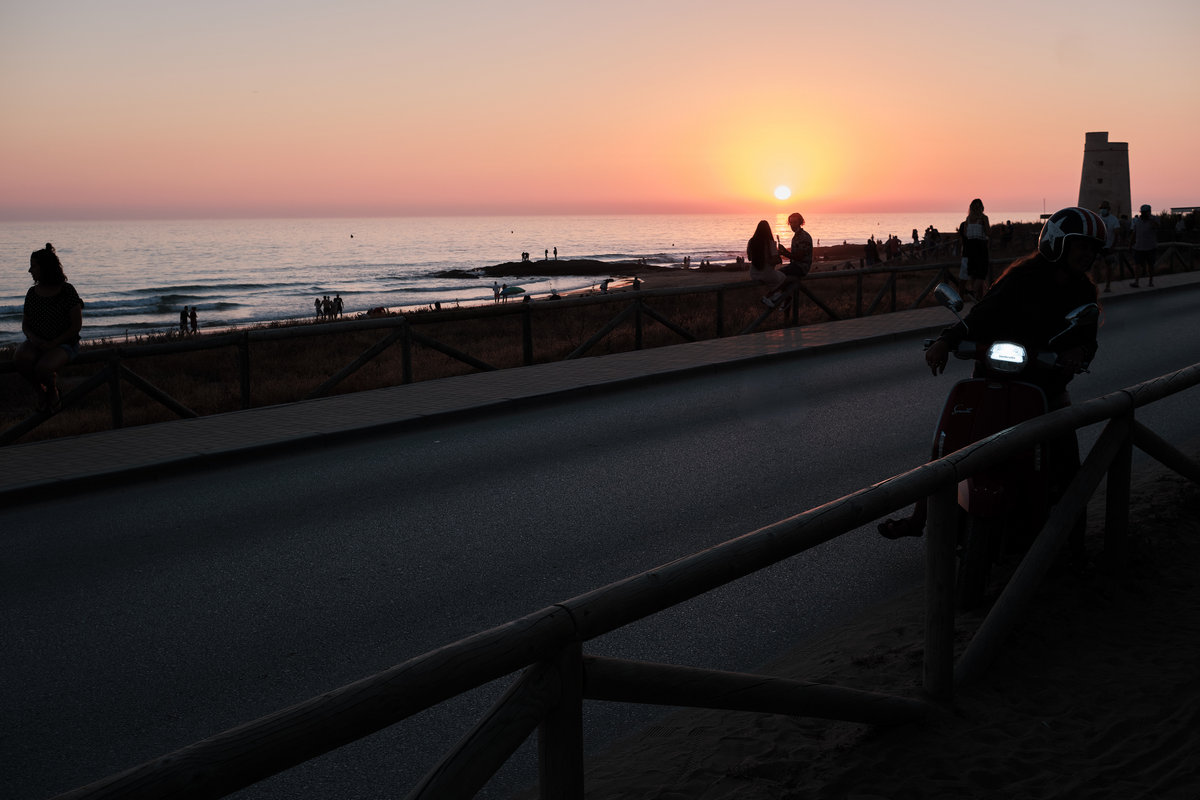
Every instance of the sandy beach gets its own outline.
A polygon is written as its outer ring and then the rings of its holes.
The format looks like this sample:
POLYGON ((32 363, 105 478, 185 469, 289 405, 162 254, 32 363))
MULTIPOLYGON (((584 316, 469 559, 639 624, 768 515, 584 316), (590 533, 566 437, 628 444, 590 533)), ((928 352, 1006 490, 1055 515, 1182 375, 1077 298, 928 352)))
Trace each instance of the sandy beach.
MULTIPOLYGON (((636 261, 618 262, 583 259, 553 259, 503 263, 474 270, 472 274, 495 280, 520 276, 558 276, 562 275, 595 276, 598 282, 605 278, 613 278, 610 290, 626 289, 636 277, 644 289, 695 287, 749 280, 749 264, 722 263, 684 268, 641 263, 636 261)), ((820 271, 832 269, 849 261, 857 267, 863 254, 863 245, 850 244, 814 247, 814 269, 820 271)))
MULTIPOLYGON (((924 722, 886 729, 854 724, 707 710, 679 710, 588 763, 586 786, 589 799, 778 800, 782 798, 1160 798, 1200 798, 1200 488, 1158 466, 1135 480, 1131 532, 1134 553, 1127 576, 1114 578, 1097 568, 1086 574, 1059 577, 1043 588, 1029 620, 1016 634, 1007 651, 981 682, 959 690, 953 708, 937 709, 924 722)), ((878 608, 844 628, 802 645, 763 670, 768 674, 919 697, 921 675, 923 598, 918 590, 878 608)), ((1090 507, 1089 552, 1101 552, 1102 493, 1090 507)), ((967 614, 959 621, 959 647, 967 642, 981 617, 967 614)))

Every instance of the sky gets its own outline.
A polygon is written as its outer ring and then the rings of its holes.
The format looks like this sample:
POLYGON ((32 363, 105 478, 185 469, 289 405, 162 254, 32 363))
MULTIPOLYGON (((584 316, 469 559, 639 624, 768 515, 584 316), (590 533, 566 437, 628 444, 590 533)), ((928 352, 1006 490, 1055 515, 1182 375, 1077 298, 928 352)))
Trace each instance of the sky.
POLYGON ((1133 203, 1162 207, 1200 204, 1200 4, 1192 0, 1147 0, 1142 3, 1011 0, 1003 4, 876 0, 702 3, 667 0, 542 0, 399 2, 392 0, 0 0, 0 220, 554 213, 747 213, 800 209, 813 213, 963 210, 977 196, 991 209, 1051 210, 1077 202, 1086 132, 1107 130, 1111 141, 1129 142, 1133 203), (785 202, 773 197, 780 184, 793 191, 785 202))

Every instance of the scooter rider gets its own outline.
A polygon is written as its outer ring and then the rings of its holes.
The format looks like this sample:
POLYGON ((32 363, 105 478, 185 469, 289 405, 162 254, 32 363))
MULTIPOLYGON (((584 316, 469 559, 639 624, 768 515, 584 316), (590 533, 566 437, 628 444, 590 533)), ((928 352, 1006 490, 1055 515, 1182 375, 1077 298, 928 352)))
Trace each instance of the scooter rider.
MULTIPOLYGON (((1088 273, 1105 243, 1106 231, 1103 221, 1094 211, 1071 206, 1054 213, 1042 226, 1037 251, 1013 263, 959 324, 947 328, 925 353, 926 362, 935 376, 944 371, 949 353, 968 337, 977 342, 1015 341, 1031 352, 1050 349, 1049 341, 1063 330, 1065 316, 1078 306, 1097 302, 1098 292, 1088 273)), ((1042 387, 1051 410, 1070 405, 1066 385, 1089 364, 1097 351, 1097 324, 1080 325, 1056 341, 1057 367, 1040 371, 1021 377, 1042 387)), ((922 535, 926 516, 925 502, 917 502, 911 517, 885 520, 879 527, 880 534, 890 539, 922 535)), ((1078 467, 1078 451, 1073 432, 1062 443, 1069 472, 1078 467)), ((976 376, 983 367, 977 364, 976 376)))

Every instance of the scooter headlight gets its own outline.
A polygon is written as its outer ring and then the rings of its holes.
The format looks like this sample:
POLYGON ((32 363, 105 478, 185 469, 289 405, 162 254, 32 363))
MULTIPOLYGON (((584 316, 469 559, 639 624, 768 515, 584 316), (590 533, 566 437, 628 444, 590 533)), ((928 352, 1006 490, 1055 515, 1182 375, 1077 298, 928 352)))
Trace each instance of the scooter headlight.
POLYGON ((1017 373, 1023 370, 1028 360, 1027 351, 1021 344, 999 341, 994 343, 989 347, 986 358, 987 364, 990 368, 998 372, 1017 373))

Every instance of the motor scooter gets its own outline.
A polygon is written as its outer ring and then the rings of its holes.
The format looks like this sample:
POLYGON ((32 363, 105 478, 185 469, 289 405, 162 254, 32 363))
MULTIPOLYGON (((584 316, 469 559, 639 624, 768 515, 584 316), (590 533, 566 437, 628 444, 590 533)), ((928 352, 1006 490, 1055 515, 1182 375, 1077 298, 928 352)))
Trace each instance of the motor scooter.
MULTIPOLYGON (((1024 552, 1040 529, 1061 488, 1053 486, 1055 476, 1062 476, 1062 455, 1049 443, 1040 443, 998 465, 968 477, 958 485, 960 516, 956 602, 961 609, 976 608, 983 600, 993 564, 1007 552, 1024 552)), ((954 353, 956 358, 976 360, 981 366, 975 377, 958 381, 949 392, 934 435, 933 458, 939 458, 996 433, 1046 413, 1050 404, 1042 388, 1029 379, 1039 370, 1057 370, 1055 351, 1028 352, 1024 346, 1013 342, 977 342, 964 340, 954 353)), ((1100 307, 1095 302, 1074 309, 1066 316, 1064 329, 1049 341, 1050 346, 1072 329, 1096 321, 1100 307)), ((958 293, 946 283, 935 287, 935 297, 958 317, 964 303, 958 293)), ((926 340, 926 350, 935 341, 926 340)))

